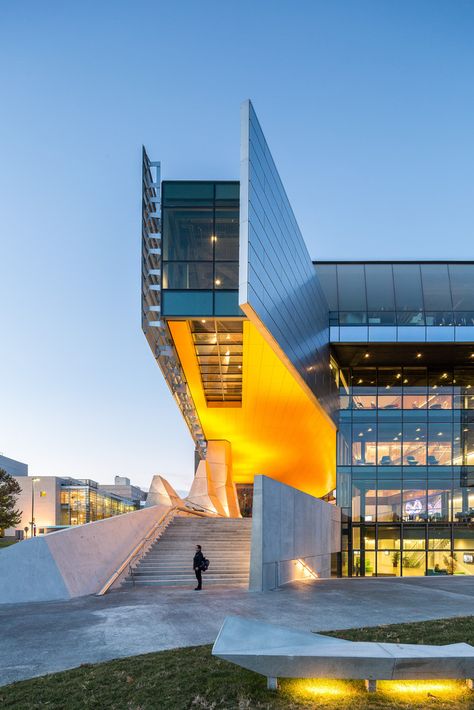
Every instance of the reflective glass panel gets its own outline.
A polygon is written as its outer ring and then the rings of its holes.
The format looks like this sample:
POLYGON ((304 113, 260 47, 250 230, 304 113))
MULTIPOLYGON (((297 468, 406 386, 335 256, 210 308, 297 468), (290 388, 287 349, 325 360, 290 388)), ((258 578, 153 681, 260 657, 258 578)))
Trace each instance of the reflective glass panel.
POLYGON ((356 264, 337 264, 338 280, 338 289, 339 311, 367 311, 365 287, 364 266, 356 264))

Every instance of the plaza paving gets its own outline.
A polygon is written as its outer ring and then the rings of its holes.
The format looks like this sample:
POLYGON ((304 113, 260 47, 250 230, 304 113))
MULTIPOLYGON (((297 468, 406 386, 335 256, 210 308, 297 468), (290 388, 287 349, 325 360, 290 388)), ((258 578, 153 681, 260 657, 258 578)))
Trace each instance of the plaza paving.
POLYGON ((474 577, 433 577, 414 579, 375 578, 359 579, 334 579, 297 583, 273 592, 249 593, 243 589, 211 589, 198 593, 191 589, 135 588, 113 592, 104 597, 85 597, 71 601, 0 605, 0 684, 114 658, 179 647, 212 643, 226 615, 237 614, 293 627, 297 629, 317 631, 433 619, 474 614, 474 577))

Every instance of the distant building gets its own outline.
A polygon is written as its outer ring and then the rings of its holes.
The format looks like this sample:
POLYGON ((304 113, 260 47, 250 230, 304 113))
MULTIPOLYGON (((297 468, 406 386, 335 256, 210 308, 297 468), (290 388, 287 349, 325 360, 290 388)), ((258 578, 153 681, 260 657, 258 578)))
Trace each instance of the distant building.
POLYGON ((132 485, 129 478, 116 475, 114 484, 100 484, 101 490, 114 494, 122 498, 125 498, 134 502, 139 509, 141 502, 145 502, 147 495, 147 493, 137 486, 132 485))
POLYGON ((2 455, 0 455, 0 469, 4 470, 9 474, 13 476, 18 477, 28 476, 28 465, 19 461, 10 458, 2 455))
POLYGON ((45 534, 67 527, 91 522, 136 510, 139 506, 130 499, 102 489, 97 482, 87 479, 75 479, 67 477, 44 476, 36 477, 14 476, 23 490, 17 500, 17 507, 22 513, 21 521, 17 528, 6 530, 6 536, 16 535, 16 530, 31 535, 33 520, 37 535, 45 534))

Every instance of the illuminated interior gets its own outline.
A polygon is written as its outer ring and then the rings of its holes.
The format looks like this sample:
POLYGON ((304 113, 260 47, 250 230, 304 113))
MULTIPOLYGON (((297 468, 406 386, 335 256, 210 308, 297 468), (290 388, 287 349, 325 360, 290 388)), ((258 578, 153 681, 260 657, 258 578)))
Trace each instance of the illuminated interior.
POLYGON ((169 328, 207 440, 227 439, 232 445, 233 478, 236 483, 251 483, 255 474, 263 474, 316 496, 322 496, 335 487, 336 449, 336 429, 328 416, 297 380, 252 323, 244 320, 243 328, 242 386, 242 406, 223 402, 218 406, 213 402, 207 403, 190 323, 186 321, 168 321, 169 328))

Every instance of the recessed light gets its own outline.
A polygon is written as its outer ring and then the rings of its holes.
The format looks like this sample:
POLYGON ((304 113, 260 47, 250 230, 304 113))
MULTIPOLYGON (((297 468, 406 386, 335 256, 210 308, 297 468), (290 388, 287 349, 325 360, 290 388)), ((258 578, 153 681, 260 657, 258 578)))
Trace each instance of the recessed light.
POLYGON ((390 385, 386 385, 386 389, 390 389, 392 387, 390 385))
POLYGON ((443 373, 441 377, 443 378, 441 379, 444 379, 448 377, 448 373, 443 373))
POLYGON ((215 281, 215 285, 220 286, 222 282, 221 283, 221 279, 216 279, 215 281))
POLYGON ((370 427, 366 430, 369 432, 373 431, 372 430, 372 428, 370 427))
POLYGON ((360 378, 358 381, 358 384, 362 384, 363 382, 362 378, 361 380, 360 378))
POLYGON ((217 236, 213 235, 211 237, 211 241, 214 242, 218 241, 217 240, 217 236))
POLYGON ((417 357, 418 359, 422 357, 422 353, 418 352, 416 355, 416 359, 417 357))
POLYGON ((421 428, 419 427, 415 429, 417 430, 415 431, 420 432, 421 430, 421 428))
POLYGON ((367 352, 364 354, 364 358, 368 358, 370 357, 370 353, 367 352))
POLYGON ((206 322, 207 321, 203 319, 202 321, 201 319, 201 323, 205 324, 206 322))
POLYGON ((443 434, 443 432, 438 432, 438 436, 442 436, 443 434))
POLYGON ((407 384, 408 383, 408 379, 405 378, 403 381, 404 384, 407 384))

